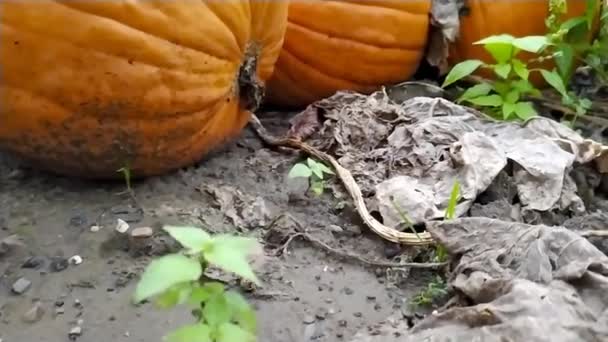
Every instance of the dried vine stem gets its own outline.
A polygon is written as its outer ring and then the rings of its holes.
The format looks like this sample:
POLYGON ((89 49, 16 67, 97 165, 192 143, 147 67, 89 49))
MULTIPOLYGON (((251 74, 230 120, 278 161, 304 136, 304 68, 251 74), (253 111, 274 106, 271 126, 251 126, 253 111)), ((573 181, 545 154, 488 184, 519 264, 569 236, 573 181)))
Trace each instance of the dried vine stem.
POLYGON ((384 225, 375 219, 369 212, 365 204, 360 188, 349 171, 341 166, 335 158, 299 140, 291 138, 277 138, 269 134, 256 116, 252 113, 251 118, 249 122, 258 136, 267 144, 273 146, 280 146, 298 149, 318 159, 331 164, 336 174, 341 181, 354 202, 357 211, 360 217, 371 230, 384 239, 396 243, 414 246, 422 246, 429 245, 434 243, 431 236, 428 232, 424 232, 417 234, 401 232, 384 225))
POLYGON ((343 258, 355 260, 365 265, 386 268, 406 268, 429 269, 436 269, 444 267, 449 264, 446 262, 429 262, 425 263, 417 262, 386 262, 369 260, 358 255, 345 252, 335 249, 323 242, 305 233, 295 233, 289 237, 285 243, 277 249, 279 254, 286 254, 288 247, 295 239, 299 237, 305 240, 327 252, 343 258))

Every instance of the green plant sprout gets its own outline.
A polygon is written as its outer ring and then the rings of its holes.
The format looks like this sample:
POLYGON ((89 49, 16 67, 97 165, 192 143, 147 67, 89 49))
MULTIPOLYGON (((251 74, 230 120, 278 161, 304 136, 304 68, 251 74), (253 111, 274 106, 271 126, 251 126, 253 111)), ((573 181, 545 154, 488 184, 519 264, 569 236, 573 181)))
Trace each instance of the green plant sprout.
POLYGON ((196 319, 195 323, 183 326, 165 336, 167 342, 256 342, 257 322, 255 312, 243 297, 238 292, 226 290, 223 283, 207 279, 204 275, 205 270, 210 264, 259 285, 258 281, 246 257, 259 245, 255 239, 226 235, 218 235, 212 236, 203 230, 195 227, 182 227, 164 226, 164 230, 185 248, 180 252, 166 255, 154 260, 147 266, 136 287, 133 300, 136 304, 154 297, 156 306, 164 309, 184 304, 194 307, 193 314, 196 319))
POLYGON ((530 101, 526 101, 525 97, 529 96, 540 95, 540 91, 533 86, 529 79, 530 71, 527 65, 516 56, 523 51, 538 53, 549 43, 545 36, 533 36, 517 38, 507 34, 503 34, 485 38, 474 43, 483 45, 485 50, 489 52, 495 61, 495 64, 487 64, 480 60, 466 60, 455 65, 447 75, 442 86, 444 88, 462 79, 471 75, 479 68, 488 68, 499 78, 495 81, 485 81, 468 89, 457 99, 458 103, 466 102, 478 107, 486 108, 490 116, 507 120, 517 119, 526 120, 537 115, 537 112, 530 101))
POLYGON ((309 179, 309 185, 311 190, 318 196, 322 194, 325 188, 325 179, 324 174, 329 174, 333 175, 335 173, 324 164, 316 161, 310 158, 307 158, 306 163, 303 162, 295 164, 290 171, 288 175, 289 178, 296 178, 300 177, 309 179))
POLYGON ((119 172, 123 174, 123 178, 125 182, 127 189, 128 193, 132 191, 131 182, 131 172, 130 168, 126 165, 116 171, 117 172, 119 172))
POLYGON ((416 307, 422 307, 431 305, 438 299, 448 294, 447 284, 444 279, 440 275, 436 275, 426 288, 413 297, 411 302, 411 306, 416 307))

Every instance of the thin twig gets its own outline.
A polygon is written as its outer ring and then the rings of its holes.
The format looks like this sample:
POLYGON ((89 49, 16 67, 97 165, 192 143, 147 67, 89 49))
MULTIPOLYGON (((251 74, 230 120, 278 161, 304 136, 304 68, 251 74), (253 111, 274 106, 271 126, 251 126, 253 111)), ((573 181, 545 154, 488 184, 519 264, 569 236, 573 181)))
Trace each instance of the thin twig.
POLYGON ((428 232, 422 232, 417 235, 410 233, 405 233, 386 226, 375 219, 369 212, 366 206, 360 189, 350 172, 339 164, 335 158, 299 140, 287 137, 283 138, 277 138, 269 134, 256 116, 252 112, 250 123, 258 136, 267 144, 273 146, 281 146, 293 148, 300 150, 322 161, 330 163, 338 177, 341 181, 354 202, 356 209, 360 217, 370 229, 383 238, 392 242, 415 246, 424 246, 433 244, 433 240, 431 236, 428 232))
POLYGON ((342 251, 335 249, 323 242, 305 233, 296 233, 291 235, 283 245, 277 249, 281 252, 277 254, 286 254, 289 246, 295 239, 300 237, 325 251, 343 258, 356 260, 365 265, 372 266, 390 268, 417 268, 421 269, 436 268, 440 268, 446 266, 448 262, 430 263, 425 263, 409 262, 401 263, 377 261, 368 260, 358 255, 342 251))

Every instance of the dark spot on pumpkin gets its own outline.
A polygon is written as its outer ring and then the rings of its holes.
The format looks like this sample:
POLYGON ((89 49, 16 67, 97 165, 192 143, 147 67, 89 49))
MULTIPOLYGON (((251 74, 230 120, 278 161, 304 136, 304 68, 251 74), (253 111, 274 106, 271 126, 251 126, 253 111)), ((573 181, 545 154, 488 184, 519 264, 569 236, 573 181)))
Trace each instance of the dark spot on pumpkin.
POLYGON ((18 45, 21 43, 18 41, 14 41, 13 43, 14 45, 18 45))
POLYGON ((128 62, 131 66, 133 63, 134 63, 132 59, 129 59, 128 62))

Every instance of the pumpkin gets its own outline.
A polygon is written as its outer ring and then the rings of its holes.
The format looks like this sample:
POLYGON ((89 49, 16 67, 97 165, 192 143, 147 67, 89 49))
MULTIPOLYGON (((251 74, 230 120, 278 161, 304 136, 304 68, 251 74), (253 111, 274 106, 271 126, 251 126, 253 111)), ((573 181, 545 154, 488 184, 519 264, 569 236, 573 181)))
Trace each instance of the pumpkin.
POLYGON ((377 90, 381 85, 399 82, 408 79, 415 73, 424 54, 430 22, 429 21, 431 0, 291 0, 289 7, 288 22, 284 45, 276 65, 275 72, 268 84, 268 100, 271 104, 290 107, 300 107, 329 96, 340 90, 349 90, 367 93, 377 90))
MULTIPOLYGON (((507 34, 518 37, 537 35, 544 35, 548 32, 545 21, 549 14, 549 0, 467 0, 466 5, 466 13, 460 16, 460 29, 458 38, 450 47, 448 61, 450 65, 469 59, 478 59, 488 63, 494 63, 494 60, 482 45, 474 45, 475 42, 492 35, 507 34)), ((564 20, 585 14, 587 0, 567 0, 568 12, 561 18, 564 20)), ((548 60, 541 63, 534 63, 529 67, 542 68, 549 70, 553 69, 555 65, 553 61, 548 60)), ((527 52, 523 51, 518 54, 518 58, 525 62, 537 56, 527 52)), ((537 85, 544 84, 542 77, 537 73, 533 73, 530 80, 537 85)), ((493 77, 489 70, 481 70, 477 73, 486 77, 493 77)))
POLYGON ((231 1, 183 0, 164 1, 108 0, 12 1, 0 1, 0 65, 2 73, 0 85, 0 147, 42 169, 62 174, 90 178, 111 178, 119 176, 118 169, 127 167, 135 177, 157 175, 191 165, 226 141, 237 136, 249 120, 250 112, 260 99, 265 82, 271 75, 282 44, 287 22, 287 4, 283 1, 235 0, 231 1))

